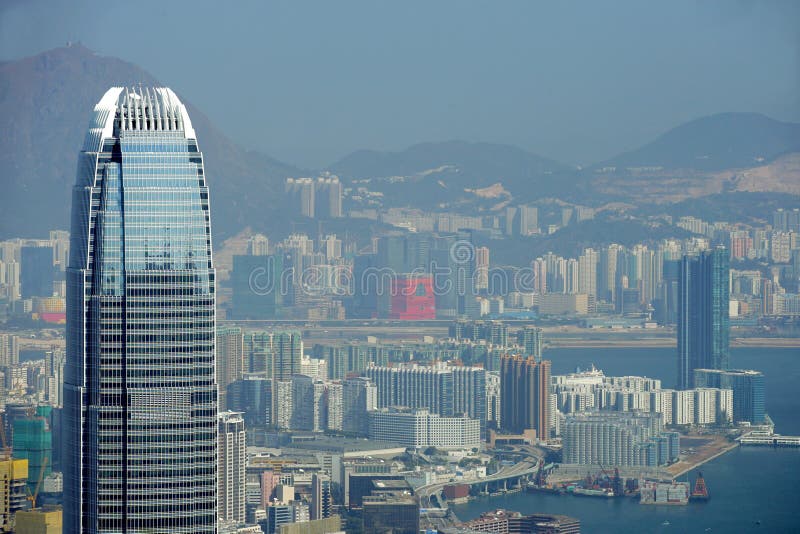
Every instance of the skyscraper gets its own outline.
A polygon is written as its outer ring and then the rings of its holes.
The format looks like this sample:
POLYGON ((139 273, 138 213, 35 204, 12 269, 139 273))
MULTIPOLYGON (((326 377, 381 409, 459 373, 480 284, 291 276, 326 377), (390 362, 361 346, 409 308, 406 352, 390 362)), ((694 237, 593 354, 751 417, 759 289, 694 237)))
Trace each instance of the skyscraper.
POLYGON ((212 261, 209 197, 201 152, 186 108, 169 88, 114 88, 108 90, 95 108, 80 156, 73 198, 70 256, 67 272, 67 358, 64 388, 64 531, 74 533, 125 533, 142 532, 215 533, 217 509, 216 473, 217 417, 215 366, 215 272, 212 261))
POLYGON ((712 250, 705 251, 696 256, 684 256, 680 266, 678 290, 678 389, 688 389, 694 387, 694 369, 727 369, 729 364, 729 253, 724 247, 718 247, 712 250))
POLYGON ((219 519, 241 523, 245 521, 246 451, 246 435, 243 414, 238 412, 227 411, 219 413, 218 458, 218 515, 219 519))
POLYGON ((539 363, 542 359, 542 355, 543 333, 542 329, 534 326, 527 326, 517 331, 517 343, 523 347, 525 356, 533 357, 539 363))
POLYGON ((230 409, 227 403, 227 389, 230 384, 242 377, 244 364, 243 355, 243 335, 240 327, 218 327, 216 334, 217 361, 216 366, 219 394, 218 405, 220 410, 230 409))
POLYGON ((533 357, 525 358, 518 356, 503 356, 501 364, 501 414, 502 427, 510 432, 521 433, 527 430, 535 429, 538 439, 547 439, 549 435, 549 422, 550 402, 549 398, 551 362, 547 360, 538 362, 533 357))

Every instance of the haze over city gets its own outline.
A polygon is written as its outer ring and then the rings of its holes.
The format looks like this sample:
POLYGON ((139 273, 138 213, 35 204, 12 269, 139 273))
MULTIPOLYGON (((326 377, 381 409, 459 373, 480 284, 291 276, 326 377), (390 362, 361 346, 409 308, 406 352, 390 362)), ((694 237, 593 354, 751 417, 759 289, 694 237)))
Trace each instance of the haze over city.
POLYGON ((141 66, 203 111, 235 142, 303 168, 322 168, 357 149, 401 150, 415 143, 456 139, 513 144, 537 154, 575 165, 596 163, 635 148, 685 121, 725 111, 754 111, 785 121, 800 121, 797 30, 800 8, 792 1, 681 1, 675 2, 503 2, 498 5, 475 2, 240 2, 222 7, 218 2, 142 2, 105 5, 101 10, 93 2, 4 2, 0 10, 0 58, 9 61, 79 40, 100 55, 115 56, 141 66), (120 23, 145 16, 146 27, 130 30, 143 37, 133 45, 119 34, 120 23))
POLYGON ((800 5, 789 1, 557 2, 137 2, 102 4, 10 0, 0 4, 0 476, 0 531, 24 534, 426 534, 631 532, 796 532, 796 474, 800 469, 800 67, 800 5))

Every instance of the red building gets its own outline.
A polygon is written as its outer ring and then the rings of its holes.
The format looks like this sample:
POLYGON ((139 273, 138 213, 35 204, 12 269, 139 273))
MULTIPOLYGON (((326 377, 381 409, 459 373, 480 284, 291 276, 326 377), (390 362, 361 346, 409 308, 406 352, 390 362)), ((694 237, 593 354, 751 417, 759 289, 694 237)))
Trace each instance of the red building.
POLYGON ((404 320, 435 320, 435 296, 433 290, 432 275, 399 275, 392 280, 391 289, 391 304, 389 316, 391 319, 404 320))

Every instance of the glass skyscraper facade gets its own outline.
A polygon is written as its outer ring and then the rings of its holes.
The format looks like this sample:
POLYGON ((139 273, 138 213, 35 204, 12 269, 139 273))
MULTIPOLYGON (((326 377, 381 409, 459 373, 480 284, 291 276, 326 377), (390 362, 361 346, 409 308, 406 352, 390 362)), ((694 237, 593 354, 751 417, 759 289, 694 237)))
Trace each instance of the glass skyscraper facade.
POLYGON ((202 158, 187 110, 170 89, 110 88, 95 108, 79 159, 73 197, 70 260, 67 275, 67 355, 64 390, 64 532, 75 533, 214 533, 216 528, 216 478, 217 392, 215 374, 215 273, 212 262, 209 198, 202 158))
POLYGON ((678 285, 678 323, 677 328, 678 342, 678 389, 694 388, 694 369, 729 369, 729 251, 723 247, 718 247, 695 256, 686 256, 681 260, 678 285))

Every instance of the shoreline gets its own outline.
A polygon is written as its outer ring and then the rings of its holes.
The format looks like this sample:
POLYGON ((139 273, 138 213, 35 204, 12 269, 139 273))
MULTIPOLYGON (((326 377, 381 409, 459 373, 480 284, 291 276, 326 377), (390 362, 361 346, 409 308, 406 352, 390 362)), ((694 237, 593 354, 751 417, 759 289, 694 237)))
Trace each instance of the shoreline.
MULTIPOLYGON (((689 466, 681 469, 673 474, 668 467, 667 469, 672 475, 676 479, 705 464, 739 447, 741 443, 737 442, 733 442, 728 445, 714 454, 706 458, 704 458, 696 462, 692 462, 689 466)), ((681 461, 673 465, 677 466, 680 465, 681 461)))
MULTIPOLYGON (((548 348, 666 348, 677 348, 676 340, 669 338, 610 339, 582 339, 578 337, 560 338, 551 337, 546 339, 548 348)), ((733 338, 730 343, 730 348, 800 348, 800 338, 733 338)))

